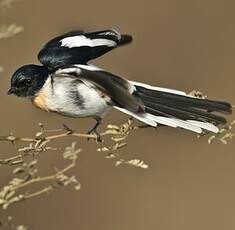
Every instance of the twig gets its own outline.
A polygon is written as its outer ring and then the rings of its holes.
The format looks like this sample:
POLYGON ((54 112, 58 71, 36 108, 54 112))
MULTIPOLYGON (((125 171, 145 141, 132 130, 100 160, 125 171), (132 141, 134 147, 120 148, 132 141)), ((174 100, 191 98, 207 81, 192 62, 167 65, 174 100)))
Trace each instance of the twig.
MULTIPOLYGON (((81 138, 92 139, 96 140, 97 139, 97 135, 91 134, 77 133, 73 133, 68 132, 60 134, 45 137, 41 138, 30 138, 26 137, 24 138, 20 137, 16 137, 12 135, 4 136, 0 136, 0 141, 6 141, 11 142, 13 143, 18 141, 19 142, 31 142, 35 143, 39 141, 40 140, 53 140, 61 138, 66 137, 72 136, 81 138)), ((105 136, 114 134, 108 131, 106 131, 102 133, 99 135, 103 137, 105 136)))
POLYGON ((45 188, 36 192, 26 195, 24 195, 24 199, 28 199, 36 197, 42 195, 46 193, 48 193, 53 190, 53 186, 49 186, 45 188))
POLYGON ((18 167, 13 170, 13 174, 18 174, 27 173, 23 178, 15 178, 8 183, 8 185, 4 186, 0 191, 0 205, 5 209, 11 204, 34 197, 38 196, 50 191, 59 186, 66 186, 70 184, 74 184, 77 191, 80 187, 78 182, 74 176, 70 177, 66 175, 71 169, 75 167, 78 159, 78 155, 82 149, 76 149, 76 143, 74 142, 70 147, 66 147, 65 151, 63 155, 64 159, 70 160, 72 162, 64 168, 60 170, 56 170, 54 174, 47 176, 41 177, 37 175, 37 170, 38 169, 34 168, 38 161, 34 160, 28 163, 24 163, 23 167, 18 167), (31 193, 26 192, 25 194, 19 194, 19 190, 28 188, 36 184, 42 183, 52 181, 56 182, 56 184, 49 184, 47 187, 31 193))

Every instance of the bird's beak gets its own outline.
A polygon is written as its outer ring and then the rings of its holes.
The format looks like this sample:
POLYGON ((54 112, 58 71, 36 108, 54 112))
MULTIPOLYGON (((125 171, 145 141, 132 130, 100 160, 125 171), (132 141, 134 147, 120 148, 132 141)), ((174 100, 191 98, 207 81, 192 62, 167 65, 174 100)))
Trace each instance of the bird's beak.
POLYGON ((7 93, 9 95, 14 94, 16 92, 15 88, 10 88, 7 93))

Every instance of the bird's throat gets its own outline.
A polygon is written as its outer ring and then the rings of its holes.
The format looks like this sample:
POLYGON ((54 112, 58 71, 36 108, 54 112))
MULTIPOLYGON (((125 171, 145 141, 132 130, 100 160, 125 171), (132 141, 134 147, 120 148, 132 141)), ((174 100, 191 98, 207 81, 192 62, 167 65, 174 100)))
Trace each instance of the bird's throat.
POLYGON ((33 104, 37 107, 45 111, 49 112, 48 105, 47 106, 48 102, 47 104, 48 99, 48 95, 47 92, 43 91, 40 91, 32 100, 33 104))

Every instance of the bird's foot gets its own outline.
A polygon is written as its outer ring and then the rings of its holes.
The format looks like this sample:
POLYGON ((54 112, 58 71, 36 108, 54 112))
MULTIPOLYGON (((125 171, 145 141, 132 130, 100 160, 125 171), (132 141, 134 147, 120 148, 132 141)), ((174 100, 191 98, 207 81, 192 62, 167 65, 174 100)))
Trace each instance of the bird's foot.
MULTIPOLYGON (((86 134, 92 134, 96 135, 96 141, 98 142, 102 142, 101 136, 99 132, 98 133, 97 129, 101 122, 101 118, 96 118, 96 122, 95 126, 86 134)), ((87 139, 90 140, 90 138, 87 139)))
MULTIPOLYGON (((86 133, 89 135, 95 135, 96 137, 96 141, 98 142, 102 142, 101 136, 99 132, 98 132, 96 128, 92 128, 91 130, 86 133)), ((88 142, 91 138, 88 137, 88 142)))
POLYGON ((65 131, 67 131, 68 134, 70 134, 74 133, 74 130, 70 128, 70 127, 65 124, 63 124, 63 127, 65 131))

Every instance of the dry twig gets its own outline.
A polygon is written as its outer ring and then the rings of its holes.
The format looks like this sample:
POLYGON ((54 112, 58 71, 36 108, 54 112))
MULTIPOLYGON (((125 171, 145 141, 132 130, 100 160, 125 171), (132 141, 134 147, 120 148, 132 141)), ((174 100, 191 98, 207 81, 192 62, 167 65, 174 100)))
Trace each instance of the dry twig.
MULTIPOLYGON (((80 185, 74 175, 68 177, 67 173, 77 165, 78 155, 81 151, 81 149, 76 149, 76 145, 74 142, 70 147, 66 147, 62 157, 71 162, 64 168, 60 170, 56 170, 56 172, 47 176, 40 176, 38 173, 38 158, 37 156, 44 152, 53 151, 59 151, 59 148, 50 147, 49 145, 52 141, 70 136, 81 138, 89 138, 97 141, 97 136, 92 134, 86 134, 78 133, 74 131, 65 124, 62 129, 52 130, 46 130, 42 124, 39 124, 40 130, 35 135, 34 137, 17 137, 11 134, 12 135, 1 136, 0 141, 6 141, 12 143, 18 152, 13 156, 4 159, 0 159, 0 165, 17 166, 13 170, 13 174, 19 176, 14 178, 6 185, 0 189, 0 204, 4 210, 5 209, 12 204, 45 194, 61 186, 74 185, 76 190, 80 190, 80 185), (40 189, 33 192, 29 192, 34 185, 39 184, 43 184, 47 184, 40 189), (17 147, 17 143, 21 144, 28 143, 28 145, 17 147), (28 156, 33 157, 33 160, 28 161, 28 156)), ((107 136, 113 144, 108 147, 103 140, 102 144, 98 142, 96 143, 102 147, 98 147, 97 151, 104 152, 104 148, 110 150, 106 156, 106 158, 111 158, 116 160, 115 166, 118 166, 122 164, 127 164, 142 168, 146 168, 148 167, 142 160, 134 159, 126 160, 120 155, 119 150, 127 146, 127 144, 123 142, 127 138, 131 131, 136 129, 137 127, 133 126, 133 122, 131 119, 119 126, 108 125, 107 129, 100 135, 103 137, 107 136)))
POLYGON ((13 170, 13 175, 20 175, 14 178, 6 185, 0 190, 0 204, 3 209, 8 209, 9 205, 47 193, 52 190, 59 187, 64 187, 70 185, 74 185, 75 189, 78 190, 80 189, 80 184, 77 180, 75 176, 68 176, 67 174, 70 170, 76 166, 78 158, 78 154, 82 151, 76 148, 76 143, 74 142, 70 147, 66 147, 63 154, 63 158, 71 162, 64 168, 60 170, 56 170, 56 172, 50 175, 46 176, 38 176, 38 170, 36 166, 38 162, 37 160, 33 160, 28 163, 25 162, 22 166, 18 167, 13 170), (36 184, 45 184, 45 182, 51 182, 44 187, 34 192, 29 192, 31 187, 36 184), (26 190, 26 192, 21 192, 22 189, 26 190))

